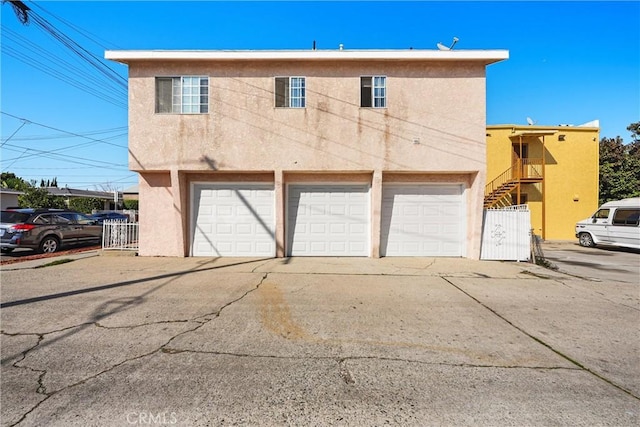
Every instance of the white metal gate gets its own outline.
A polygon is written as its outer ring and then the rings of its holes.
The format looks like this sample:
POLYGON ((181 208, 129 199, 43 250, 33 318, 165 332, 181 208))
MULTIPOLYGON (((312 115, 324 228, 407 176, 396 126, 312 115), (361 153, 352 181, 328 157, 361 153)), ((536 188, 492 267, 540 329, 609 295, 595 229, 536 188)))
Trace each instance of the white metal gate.
POLYGON ((102 249, 105 250, 138 251, 139 222, 130 222, 118 220, 105 220, 103 224, 102 249))
POLYGON ((530 258, 530 250, 531 228, 530 212, 527 205, 519 205, 496 209, 484 210, 482 243, 481 250, 481 260, 487 260, 528 261, 530 258))

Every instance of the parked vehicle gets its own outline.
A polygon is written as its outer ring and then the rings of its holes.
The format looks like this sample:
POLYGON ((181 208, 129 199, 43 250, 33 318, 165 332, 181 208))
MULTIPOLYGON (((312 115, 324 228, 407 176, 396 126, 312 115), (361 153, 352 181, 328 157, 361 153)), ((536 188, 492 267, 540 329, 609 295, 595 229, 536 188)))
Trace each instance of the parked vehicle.
POLYGON ((581 246, 590 247, 601 244, 630 248, 640 249, 640 198, 629 198, 621 200, 608 202, 604 204, 589 218, 581 221, 576 224, 575 233, 581 246))
POLYGON ((129 220, 129 216, 118 212, 101 212, 103 213, 98 213, 90 215, 90 217, 96 220, 101 224, 106 220, 114 220, 127 221, 129 220))
POLYGON ((10 252, 17 248, 27 248, 37 250, 44 253, 52 253, 57 251, 65 245, 88 242, 100 243, 102 236, 102 227, 96 220, 75 211, 55 209, 18 209, 7 211, 1 211, 0 218, 0 251, 5 252, 10 252))

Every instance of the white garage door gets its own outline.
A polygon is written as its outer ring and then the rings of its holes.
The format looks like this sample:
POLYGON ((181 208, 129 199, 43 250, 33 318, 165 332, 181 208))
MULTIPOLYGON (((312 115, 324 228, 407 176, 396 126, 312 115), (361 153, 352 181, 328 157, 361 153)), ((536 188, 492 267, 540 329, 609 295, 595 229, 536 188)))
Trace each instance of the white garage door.
POLYGON ((193 184, 192 245, 192 256, 275 256, 275 215, 274 188, 273 184, 218 184, 205 184, 193 184))
POLYGON ((288 186, 287 237, 288 256, 369 256, 370 218, 369 185, 354 185, 292 185, 288 186))
POLYGON ((466 211, 463 195, 463 187, 458 185, 414 184, 392 185, 383 185, 383 204, 381 224, 381 256, 463 256, 465 250, 466 232, 466 211))

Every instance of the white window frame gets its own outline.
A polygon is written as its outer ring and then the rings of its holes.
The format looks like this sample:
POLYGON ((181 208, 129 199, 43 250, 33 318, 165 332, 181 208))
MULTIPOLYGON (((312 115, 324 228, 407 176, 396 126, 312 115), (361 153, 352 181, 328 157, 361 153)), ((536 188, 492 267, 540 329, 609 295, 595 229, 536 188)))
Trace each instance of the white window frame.
POLYGON ((365 76, 360 76, 360 89, 361 91, 360 108, 387 108, 387 76, 383 75, 367 75, 365 76), (372 91, 369 93, 371 105, 363 105, 363 99, 362 94, 365 87, 363 84, 363 79, 369 79, 370 86, 366 86, 372 91))
POLYGON ((276 108, 306 108, 306 76, 277 76, 274 80, 274 99, 276 108), (286 81, 283 105, 278 105, 278 80, 282 80, 287 79, 286 81))
POLYGON ((155 112, 158 114, 208 114, 209 110, 209 76, 186 75, 182 76, 156 76, 155 83, 156 87, 155 100, 155 112), (161 80, 168 80, 171 79, 171 111, 161 111, 160 95, 158 92, 158 82, 161 80))

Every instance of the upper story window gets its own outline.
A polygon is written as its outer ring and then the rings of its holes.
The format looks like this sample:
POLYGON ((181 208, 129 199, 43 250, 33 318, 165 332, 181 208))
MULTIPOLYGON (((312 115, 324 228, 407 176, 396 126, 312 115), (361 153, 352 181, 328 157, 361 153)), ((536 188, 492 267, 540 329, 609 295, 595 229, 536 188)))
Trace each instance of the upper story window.
POLYGON ((208 77, 193 76, 183 76, 179 77, 156 77, 156 113, 191 114, 201 114, 208 113, 209 93, 209 81, 208 77))
POLYGON ((305 100, 306 96, 305 77, 275 77, 275 107, 296 108, 305 108, 306 105, 305 100))
POLYGON ((386 108, 387 104, 386 99, 386 76, 363 76, 361 79, 361 107, 386 108))

